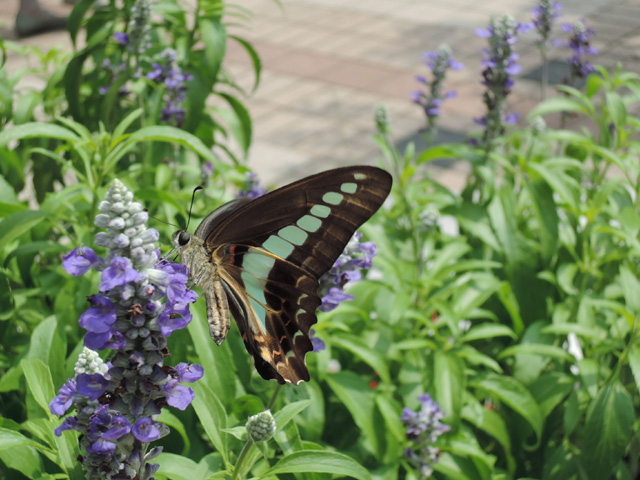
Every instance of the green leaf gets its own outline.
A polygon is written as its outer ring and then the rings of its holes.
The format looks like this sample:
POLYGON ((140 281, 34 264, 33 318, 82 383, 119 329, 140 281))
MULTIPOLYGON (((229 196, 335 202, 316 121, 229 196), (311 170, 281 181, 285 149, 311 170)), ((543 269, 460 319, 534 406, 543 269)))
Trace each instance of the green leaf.
POLYGON ((462 408, 462 400, 466 385, 465 366, 464 362, 461 358, 457 356, 455 351, 442 351, 440 350, 435 352, 434 359, 434 386, 436 399, 445 414, 444 421, 455 429, 459 421, 462 408))
POLYGON ((597 396, 590 405, 587 412, 584 430, 581 460, 590 479, 603 479, 609 476, 613 468, 624 456, 632 434, 635 419, 633 403, 629 394, 620 383, 616 382, 607 385, 599 391, 597 396))
POLYGON ((539 406, 544 420, 550 415, 554 408, 567 398, 573 389, 574 380, 569 376, 559 372, 550 372, 544 374, 535 380, 530 386, 530 390, 539 406))
POLYGON ((563 263, 558 268, 557 277, 558 283, 562 290, 569 295, 576 295, 580 292, 574 285, 575 277, 578 271, 578 265, 574 263, 563 263))
POLYGON ((4 146, 11 141, 33 138, 53 138, 66 141, 72 143, 80 139, 75 133, 68 129, 55 124, 40 122, 31 122, 8 128, 0 132, 0 146, 4 146))
POLYGON ((610 91, 605 93, 606 104, 610 116, 613 121, 618 129, 623 129, 627 122, 627 111, 623 101, 619 94, 610 91))
POLYGON ((464 342, 469 342, 481 339, 486 339, 505 336, 516 340, 517 336, 513 330, 507 326, 493 323, 483 323, 479 325, 475 325, 467 332, 462 336, 461 340, 464 342))
POLYGON ((192 460, 183 456, 164 452, 152 461, 160 465, 157 475, 174 480, 203 480, 207 478, 206 476, 198 475, 197 476, 198 464, 192 460))
POLYGON ((363 480, 371 480, 371 475, 367 470, 351 458, 345 455, 335 452, 312 450, 303 450, 291 454, 282 459, 269 469, 261 474, 258 478, 265 478, 275 475, 285 473, 306 473, 310 472, 327 473, 335 475, 346 476, 363 480))
POLYGON ((557 211, 557 207, 553 199, 553 192, 547 183, 538 178, 535 180, 529 179, 525 181, 532 203, 537 220, 540 236, 541 249, 545 262, 549 262, 556 254, 559 246, 558 229, 559 218, 557 211))
POLYGON ((50 213, 42 211, 29 210, 25 211, 22 211, 9 215, 0 222, 0 253, 5 249, 7 245, 21 235, 28 231, 43 220, 46 217, 51 215, 50 213))
POLYGON ((364 340, 353 335, 337 334, 331 337, 332 344, 348 350, 357 356, 369 365, 380 376, 381 380, 387 383, 391 383, 391 379, 386 360, 382 353, 370 347, 364 340))
POLYGON ((256 51, 253 47, 251 43, 242 38, 235 35, 229 35, 229 38, 231 38, 238 42, 245 49, 249 56, 251 60, 253 67, 255 75, 255 79, 254 84, 252 88, 252 92, 255 92, 259 84, 261 75, 262 67, 262 63, 260 57, 256 51))
POLYGON ((192 386, 195 392, 195 397, 192 404, 204 430, 214 447, 220 454, 225 463, 228 462, 227 439, 227 434, 223 432, 227 425, 227 416, 224 407, 214 392, 203 382, 198 382, 192 386))
POLYGON ((484 390, 494 395, 511 408, 518 413, 529 423, 537 437, 540 441, 542 431, 543 421, 542 415, 539 407, 532 395, 522 384, 512 377, 490 375, 485 378, 475 382, 473 382, 471 386, 484 390))
POLYGON ((217 110, 225 119, 234 137, 241 147, 243 152, 247 153, 251 144, 252 136, 252 122, 248 111, 242 102, 231 95, 218 92, 218 94, 221 98, 225 99, 230 106, 234 114, 233 117, 227 114, 225 114, 223 110, 217 110))
POLYGON ((469 399, 466 403, 462 413, 463 418, 498 441, 502 448, 507 460, 510 472, 514 470, 516 464, 511 451, 511 441, 506 423, 502 417, 497 412, 484 407, 475 399, 469 399))
POLYGON ((346 371, 342 371, 327 377, 327 382, 335 394, 349 411, 358 427, 364 436, 370 443, 373 447, 374 451, 379 451, 381 440, 378 438, 374 424, 374 392, 363 378, 352 372, 346 371))
POLYGON ((42 458, 35 448, 27 445, 20 445, 12 448, 0 449, 0 461, 4 463, 9 468, 16 470, 31 479, 40 478, 40 474, 43 468, 42 458))
POLYGON ((512 356, 520 355, 524 354, 529 355, 537 355, 543 357, 548 357, 560 359, 566 361, 571 362, 575 359, 570 353, 562 348, 551 345, 531 343, 522 343, 502 350, 498 356, 499 359, 503 359, 512 356))
POLYGON ((219 392, 221 401, 225 407, 230 409, 236 394, 236 380, 234 363, 229 350, 228 341, 219 346, 214 343, 210 336, 204 308, 204 302, 200 301, 190 308, 193 318, 187 327, 200 362, 205 367, 205 374, 200 383, 206 383, 211 390, 219 392))
POLYGON ((217 78, 219 69, 225 55, 226 47, 226 39, 227 37, 224 25, 219 18, 210 18, 200 18, 198 24, 199 29, 204 45, 204 69, 203 73, 214 83, 217 78))
POLYGON ((27 446, 38 447, 42 446, 40 444, 28 438, 16 431, 0 427, 0 451, 5 451, 12 448, 17 447, 22 447, 27 446))
POLYGON ((28 387, 39 406, 50 416, 49 405, 50 401, 54 398, 55 394, 50 372, 48 366, 39 359, 23 359, 20 364, 26 379, 28 387))
POLYGON ((571 113, 572 112, 581 113, 588 116, 590 113, 589 109, 581 102, 573 98, 559 97, 548 99, 540 103, 527 115, 527 119, 531 119, 538 116, 542 116, 554 113, 563 112, 571 113))
POLYGON ((296 402, 285 405, 284 407, 274 414, 274 418, 276 422, 277 428, 278 430, 282 430, 293 418, 308 407, 311 403, 311 400, 302 400, 296 402))
POLYGON ((640 292, 640 282, 637 277, 637 273, 635 274, 625 265, 620 265, 619 271, 620 279, 620 285, 622 288, 625 303, 629 310, 636 315, 640 314, 640 295, 637 294, 640 292))
POLYGON ((637 344, 633 344, 630 349, 628 358, 629 360, 629 365, 636 383, 636 388, 640 391, 640 348, 637 344))

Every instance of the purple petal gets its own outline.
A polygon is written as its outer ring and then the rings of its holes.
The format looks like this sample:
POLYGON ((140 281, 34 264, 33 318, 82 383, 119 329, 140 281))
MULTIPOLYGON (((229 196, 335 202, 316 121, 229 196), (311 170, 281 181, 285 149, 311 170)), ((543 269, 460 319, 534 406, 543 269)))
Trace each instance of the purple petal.
POLYGON ((82 247, 74 249, 63 257, 63 261, 62 263, 64 268, 67 273, 76 276, 80 276, 87 272, 92 267, 99 263, 99 258, 91 248, 87 247, 82 247))
POLYGON ((153 441, 159 439, 161 435, 160 429, 156 425, 150 418, 146 417, 142 417, 137 420, 134 425, 132 429, 132 433, 135 438, 140 441, 145 443, 153 441))
POLYGON ((186 387, 173 382, 169 380, 164 388, 167 395, 166 399, 168 404, 180 410, 185 410, 192 401, 195 396, 194 391, 190 387, 186 387))
POLYGON ((115 287, 124 285, 130 282, 137 282, 139 279, 139 273, 132 266, 130 259, 122 257, 114 257, 111 261, 111 265, 102 272, 102 282, 100 285, 100 291, 104 292, 110 290, 115 287))
POLYGON ((96 400, 105 392, 108 381, 100 374, 81 374, 77 376, 77 393, 83 395, 92 400, 96 400))
POLYGON ((197 364, 192 364, 190 365, 184 362, 178 364, 175 368, 179 375, 180 381, 188 382, 192 383, 200 379, 204 375, 204 370, 202 366, 197 364))

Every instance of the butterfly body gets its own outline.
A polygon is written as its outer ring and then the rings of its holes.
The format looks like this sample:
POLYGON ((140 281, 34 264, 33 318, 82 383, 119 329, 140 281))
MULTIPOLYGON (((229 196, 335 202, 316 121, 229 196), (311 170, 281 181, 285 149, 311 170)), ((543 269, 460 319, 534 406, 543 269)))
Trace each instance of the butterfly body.
POLYGON ((236 321, 247 349, 254 358, 256 368, 263 378, 296 384, 309 379, 304 356, 313 348, 308 331, 317 320, 315 312, 321 302, 318 292, 318 280, 329 270, 357 229, 380 207, 390 190, 391 178, 388 173, 374 167, 344 167, 308 177, 254 199, 238 198, 209 213, 192 235, 185 231, 175 232, 172 242, 179 252, 193 282, 201 287, 205 296, 210 334, 218 345, 222 343, 229 329, 231 314, 236 321))

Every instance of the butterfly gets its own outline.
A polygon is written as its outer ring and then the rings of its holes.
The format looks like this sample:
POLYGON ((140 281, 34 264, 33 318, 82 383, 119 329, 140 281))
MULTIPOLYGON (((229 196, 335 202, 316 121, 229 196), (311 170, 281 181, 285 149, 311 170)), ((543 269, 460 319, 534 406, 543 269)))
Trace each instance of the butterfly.
POLYGON ((182 229, 173 235, 172 242, 188 269, 191 281, 201 287, 206 301, 207 319, 211 336, 218 346, 223 342, 230 327, 230 314, 235 319, 247 350, 252 355, 257 371, 264 379, 297 384, 310 379, 305 360, 306 353, 313 349, 309 329, 317 322, 316 310, 322 302, 317 290, 320 277, 330 269, 357 229, 375 213, 390 193, 392 177, 382 169, 368 166, 353 166, 334 169, 310 176, 253 199, 241 197, 224 204, 206 216, 192 235, 182 229))

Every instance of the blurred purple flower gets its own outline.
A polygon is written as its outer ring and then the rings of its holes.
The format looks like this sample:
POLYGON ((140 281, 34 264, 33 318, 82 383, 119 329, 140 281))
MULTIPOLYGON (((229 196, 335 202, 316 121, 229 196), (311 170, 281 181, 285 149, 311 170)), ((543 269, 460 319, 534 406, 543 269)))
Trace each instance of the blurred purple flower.
POLYGON ((193 78, 189 73, 183 72, 177 61, 177 52, 170 48, 166 48, 160 56, 161 60, 152 64, 153 70, 146 75, 146 78, 154 82, 163 84, 166 89, 165 102, 165 106, 162 111, 161 121, 170 122, 178 126, 182 125, 186 112, 181 106, 186 98, 187 87, 185 84, 193 80, 193 78))
POLYGON ((540 3, 534 8, 531 11, 535 16, 532 23, 539 34, 541 38, 538 43, 540 47, 545 48, 549 41, 553 25, 554 20, 558 18, 562 9, 562 5, 551 0, 540 0, 540 3))
POLYGON ((241 190, 237 193, 236 198, 245 197, 250 199, 254 199, 264 195, 267 191, 266 187, 260 184, 260 181, 257 174, 253 171, 245 172, 245 179, 244 184, 241 190))
POLYGON ((407 437, 412 445, 404 451, 404 455, 409 461, 420 473, 420 479, 429 478, 432 472, 432 467, 439 457, 439 449, 433 445, 437 441, 438 437, 450 430, 449 426, 440 422, 444 415, 439 406, 427 393, 417 397, 421 404, 419 411, 414 411, 406 407, 403 410, 401 420, 406 429, 407 437))
POLYGON ((585 59, 586 56, 594 55, 598 55, 598 50, 590 45, 589 37, 595 35, 595 31, 587 27, 584 20, 571 23, 566 23, 562 25, 562 30, 571 34, 567 42, 560 42, 560 45, 564 46, 572 50, 572 55, 567 59, 571 66, 570 77, 564 82, 570 85, 574 84, 577 79, 584 78, 595 69, 591 62, 585 59))
POLYGON ((490 23, 486 29, 477 29, 476 34, 481 37, 488 39, 489 47, 483 51, 484 55, 482 77, 482 83, 486 88, 482 98, 486 108, 486 113, 481 119, 474 119, 477 123, 485 127, 481 143, 487 152, 491 150, 494 139, 503 134, 508 120, 513 121, 515 117, 505 113, 505 101, 514 83, 512 76, 520 72, 520 67, 517 63, 518 55, 513 52, 513 47, 517 40, 517 34, 529 31, 533 28, 533 24, 524 24, 517 22, 509 15, 504 15, 500 17, 492 17, 490 23))
POLYGON ((427 119, 427 131, 435 130, 435 123, 441 112, 440 107, 444 100, 448 98, 453 98, 457 94, 453 91, 443 92, 443 85, 447 70, 460 70, 464 66, 453 58, 450 48, 446 45, 441 45, 437 50, 424 53, 423 57, 425 64, 431 71, 433 79, 430 82, 425 76, 421 75, 416 76, 417 82, 428 87, 427 91, 418 90, 411 93, 411 100, 422 107, 427 119))

